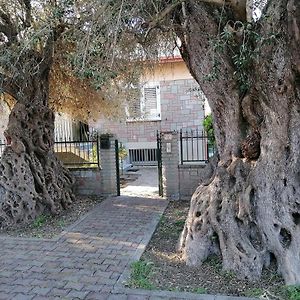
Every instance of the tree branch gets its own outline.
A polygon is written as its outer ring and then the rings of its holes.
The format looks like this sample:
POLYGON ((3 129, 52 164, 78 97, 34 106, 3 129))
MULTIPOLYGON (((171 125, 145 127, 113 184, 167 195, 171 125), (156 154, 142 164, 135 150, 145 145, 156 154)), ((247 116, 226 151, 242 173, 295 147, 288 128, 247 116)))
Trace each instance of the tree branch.
POLYGON ((179 0, 168 6, 158 15, 157 15, 155 19, 148 23, 148 27, 147 31, 145 35, 145 40, 151 31, 152 30, 158 26, 161 21, 179 5, 183 3, 185 1, 183 0, 179 0))
POLYGON ((14 98, 17 99, 17 95, 18 89, 16 84, 14 83, 12 78, 1 73, 0 74, 0 93, 4 93, 3 92, 8 94, 14 98))
POLYGON ((1 8, 0 11, 0 32, 2 32, 7 38, 10 43, 14 42, 17 40, 17 36, 18 32, 11 19, 9 14, 4 12, 1 8))
POLYGON ((62 24, 60 24, 53 28, 52 32, 48 38, 45 45, 42 58, 43 60, 40 67, 40 71, 43 72, 48 68, 49 68, 52 63, 53 59, 53 51, 55 42, 56 42, 64 31, 66 27, 62 24))
POLYGON ((247 0, 201 0, 199 1, 203 2, 220 5, 225 5, 230 6, 233 10, 236 17, 238 19, 242 21, 246 21, 247 19, 247 12, 246 14, 247 8, 247 0))
POLYGON ((26 19, 22 20, 24 25, 24 27, 30 27, 31 25, 31 0, 19 0, 19 3, 24 6, 25 12, 25 18, 26 19))

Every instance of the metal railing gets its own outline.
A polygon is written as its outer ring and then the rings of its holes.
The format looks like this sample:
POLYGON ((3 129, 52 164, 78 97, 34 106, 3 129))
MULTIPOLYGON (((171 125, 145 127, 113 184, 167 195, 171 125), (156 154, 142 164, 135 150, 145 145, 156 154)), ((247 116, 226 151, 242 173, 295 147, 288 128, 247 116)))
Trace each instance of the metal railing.
POLYGON ((181 164, 196 163, 202 163, 200 162, 207 163, 210 157, 214 155, 215 151, 214 141, 214 137, 208 136, 205 132, 197 130, 180 130, 180 156, 181 164))
MULTIPOLYGON (((66 167, 71 168, 96 168, 100 167, 99 150, 99 144, 97 136, 96 138, 85 141, 73 141, 69 140, 61 141, 56 141, 54 145, 54 151, 59 160, 63 162, 66 167)), ((6 146, 5 141, 0 140, 0 158, 6 146)))
POLYGON ((73 168, 86 168, 90 167, 91 168, 100 167, 99 152, 99 145, 97 137, 96 139, 83 141, 59 141, 55 142, 54 147, 54 151, 59 159, 63 162, 66 167, 73 168))
POLYGON ((157 149, 155 148, 151 148, 147 149, 129 149, 129 157, 130 163, 134 164, 135 165, 156 165, 157 163, 157 149))

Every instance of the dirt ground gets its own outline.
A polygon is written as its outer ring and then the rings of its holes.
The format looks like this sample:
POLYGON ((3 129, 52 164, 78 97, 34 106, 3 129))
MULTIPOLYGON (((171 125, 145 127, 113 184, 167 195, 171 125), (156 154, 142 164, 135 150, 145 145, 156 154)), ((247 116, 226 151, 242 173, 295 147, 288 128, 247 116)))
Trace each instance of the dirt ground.
POLYGON ((152 285, 159 289, 214 294, 233 295, 253 297, 265 295, 265 299, 287 299, 282 297, 278 294, 284 283, 282 279, 276 273, 276 266, 272 265, 269 269, 264 271, 262 278, 258 281, 253 283, 244 280, 240 280, 232 273, 222 271, 222 263, 220 257, 214 256, 209 259, 200 267, 187 267, 181 257, 180 253, 176 253, 176 246, 185 221, 189 206, 188 202, 179 201, 181 202, 171 202, 161 220, 156 231, 153 236, 151 241, 141 259, 153 263, 153 274, 150 279, 152 285))
POLYGON ((0 233, 1 236, 27 237, 42 238, 52 238, 60 234, 67 227, 75 222, 86 213, 92 209, 95 205, 103 201, 104 197, 98 196, 77 196, 75 201, 68 210, 62 211, 59 215, 55 216, 46 215, 44 214, 40 216, 32 223, 27 226, 22 226, 21 228, 1 230, 0 233))

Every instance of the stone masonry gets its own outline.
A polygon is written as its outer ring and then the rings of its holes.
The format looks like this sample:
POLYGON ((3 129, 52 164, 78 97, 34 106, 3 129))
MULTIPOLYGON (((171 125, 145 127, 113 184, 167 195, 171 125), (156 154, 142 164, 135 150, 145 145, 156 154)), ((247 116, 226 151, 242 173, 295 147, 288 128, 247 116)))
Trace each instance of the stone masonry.
POLYGON ((75 193, 82 195, 117 195, 117 188, 116 167, 115 144, 115 140, 114 136, 110 136, 108 142, 110 147, 106 149, 99 147, 99 153, 101 168, 91 168, 69 169, 72 173, 76 180, 75 189, 75 193))
POLYGON ((160 88, 161 114, 161 120, 157 121, 124 121, 100 120, 94 125, 102 131, 115 134, 120 141, 126 146, 127 143, 156 143, 156 131, 169 131, 178 130, 184 128, 197 128, 201 127, 204 116, 203 104, 202 101, 194 90, 197 86, 197 83, 192 79, 183 79, 181 80, 176 80, 160 81, 160 88))

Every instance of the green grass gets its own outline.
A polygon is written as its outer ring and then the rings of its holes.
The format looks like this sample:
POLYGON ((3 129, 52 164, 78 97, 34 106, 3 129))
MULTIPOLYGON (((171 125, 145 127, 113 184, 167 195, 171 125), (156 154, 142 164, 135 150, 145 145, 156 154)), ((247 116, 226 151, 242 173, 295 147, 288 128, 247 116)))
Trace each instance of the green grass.
POLYGON ((261 288, 253 288, 251 289, 250 289, 246 291, 244 292, 246 293, 244 293, 246 297, 257 297, 261 296, 264 292, 261 288))
POLYGON ((64 220, 60 220, 59 219, 58 224, 61 228, 64 228, 65 226, 66 225, 64 220))
POLYGON ((182 229, 185 223, 185 220, 177 220, 177 222, 176 220, 174 224, 182 229))
POLYGON ((45 215, 41 215, 37 217, 32 224, 32 227, 35 228, 39 228, 43 226, 47 220, 48 217, 45 215))
POLYGON ((206 294, 207 293, 206 289, 201 287, 196 287, 198 288, 194 288, 192 291, 193 293, 202 294, 206 294))
POLYGON ((215 271, 221 272, 222 270, 222 263, 221 259, 217 256, 216 255, 212 255, 210 256, 206 259, 204 263, 205 263, 215 268, 217 270, 215 271))
POLYGON ((155 287, 151 282, 151 278, 154 274, 153 265, 153 263, 144 261, 138 261, 131 264, 131 277, 129 283, 130 286, 136 288, 149 289, 147 290, 155 289, 155 287))
POLYGON ((283 299, 292 300, 300 300, 300 286, 286 286, 282 287, 282 296, 285 298, 283 299))

